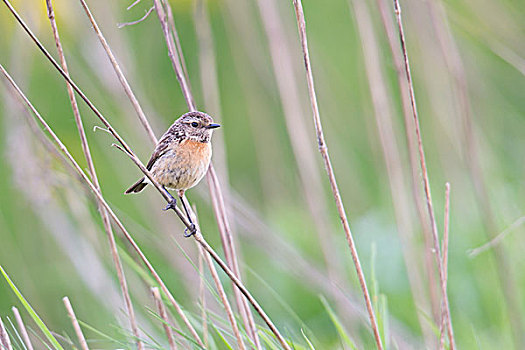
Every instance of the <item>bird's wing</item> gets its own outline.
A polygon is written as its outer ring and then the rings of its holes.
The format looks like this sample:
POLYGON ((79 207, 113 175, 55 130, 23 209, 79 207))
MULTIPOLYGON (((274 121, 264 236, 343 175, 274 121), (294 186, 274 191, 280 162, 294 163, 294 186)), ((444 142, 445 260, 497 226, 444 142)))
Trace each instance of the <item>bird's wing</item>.
POLYGON ((167 133, 162 136, 162 137, 158 143, 150 159, 147 164, 146 169, 151 170, 156 161, 168 150, 168 147, 173 140, 173 135, 167 133))

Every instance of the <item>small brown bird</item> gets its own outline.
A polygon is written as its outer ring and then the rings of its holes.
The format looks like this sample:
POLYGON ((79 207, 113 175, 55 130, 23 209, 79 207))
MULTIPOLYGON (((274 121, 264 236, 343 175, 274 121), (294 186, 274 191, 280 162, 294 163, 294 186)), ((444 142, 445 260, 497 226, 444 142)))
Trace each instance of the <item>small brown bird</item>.
MULTIPOLYGON (((195 111, 186 113, 176 120, 160 139, 146 167, 151 173, 156 181, 165 188, 176 190, 191 225, 190 232, 187 237, 195 234, 195 226, 192 221, 183 199, 184 194, 186 190, 195 186, 203 177, 208 170, 212 154, 211 139, 213 130, 221 125, 213 123, 212 117, 202 112, 195 111)), ((124 194, 137 193, 143 190, 150 182, 148 178, 143 177, 128 189, 124 194)), ((175 209, 176 199, 170 194, 171 200, 164 210, 175 209)))

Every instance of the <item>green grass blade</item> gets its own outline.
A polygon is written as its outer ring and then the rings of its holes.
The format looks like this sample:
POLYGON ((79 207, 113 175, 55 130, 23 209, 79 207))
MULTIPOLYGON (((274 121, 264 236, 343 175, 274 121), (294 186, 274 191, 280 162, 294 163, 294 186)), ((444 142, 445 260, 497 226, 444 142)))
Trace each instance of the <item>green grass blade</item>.
POLYGON ((337 316, 328 303, 326 299, 322 296, 320 298, 323 305, 328 313, 330 318, 336 329, 342 341, 352 349, 358 350, 356 346, 347 333, 344 327, 337 316))
POLYGON ((44 334, 49 341, 51 342, 55 349, 64 350, 63 348, 50 331, 38 315, 31 306, 26 300, 9 277, 1 265, 0 267, 0 271, 19 300, 30 315, 39 328, 44 334))
POLYGON ((307 343, 309 347, 310 350, 315 350, 315 348, 312 343, 306 335, 303 329, 301 329, 301 333, 303 336, 303 337, 307 343))

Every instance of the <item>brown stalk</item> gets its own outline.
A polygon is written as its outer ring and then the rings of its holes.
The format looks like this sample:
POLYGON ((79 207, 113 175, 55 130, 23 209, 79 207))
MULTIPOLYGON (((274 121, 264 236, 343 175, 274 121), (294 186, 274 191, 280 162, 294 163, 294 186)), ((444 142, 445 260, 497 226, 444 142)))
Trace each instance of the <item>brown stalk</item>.
POLYGON ((301 0, 293 0, 299 32, 306 72, 309 93, 319 148, 323 160, 337 208, 346 236, 365 301, 366 306, 377 348, 383 349, 382 341, 379 332, 375 315, 364 275, 350 228, 339 190, 336 182, 335 175, 333 170, 323 132, 314 84, 313 76, 309 54, 306 33, 306 26, 302 4, 301 0))
POLYGON ((434 278, 435 272, 434 268, 431 238, 432 233, 427 223, 426 215, 420 185, 417 149, 416 141, 412 133, 413 121, 411 108, 409 87, 403 83, 405 74, 403 55, 397 44, 396 37, 395 28, 389 12, 386 8, 385 0, 375 0, 379 9, 382 23, 386 33, 394 64, 397 76, 403 111, 405 133, 409 157, 409 161, 411 172, 411 180, 412 194, 423 233, 424 245, 425 268, 428 277, 430 301, 434 318, 437 322, 439 315, 439 297, 436 292, 436 283, 434 278))
POLYGON ((455 345, 452 328, 452 324, 449 305, 442 259, 440 249, 438 231, 431 197, 431 193, 422 140, 416 103, 408 55, 406 47, 405 38, 402 22, 399 0, 394 0, 394 11, 396 16, 398 27, 401 47, 403 54, 405 66, 407 83, 409 87, 410 98, 418 146, 420 165, 421 167, 428 213, 432 230, 432 234, 438 269, 441 289, 441 294, 443 306, 443 311, 447 320, 450 345, 451 350, 455 350, 455 345))
MULTIPOLYGON (((369 11, 365 2, 357 0, 348 1, 353 9, 361 38, 360 42, 363 48, 364 63, 368 78, 370 92, 374 109, 374 113, 388 175, 391 194, 399 235, 402 241, 405 263, 413 297, 417 306, 427 312, 431 310, 425 298, 425 288, 419 267, 419 257, 415 254, 416 250, 414 243, 414 225, 412 224, 410 200, 407 198, 409 191, 405 182, 402 165, 400 149, 396 140, 393 122, 393 114, 391 102, 388 97, 387 86, 384 79, 384 73, 381 67, 379 47, 372 23, 369 11)), ((420 312, 416 313, 428 347, 431 347, 431 331, 427 325, 427 321, 420 312)))
MULTIPOLYGON (((447 182, 445 186, 445 200, 444 223, 444 230, 442 247, 443 257, 444 280, 445 288, 447 287, 448 271, 448 253, 449 233, 450 211, 450 183, 447 182)), ((441 350, 445 348, 445 327, 447 327, 447 331, 450 339, 450 331, 448 326, 449 324, 445 314, 443 312, 441 316, 440 329, 440 342, 439 349, 441 350)))
MULTIPOLYGON (((477 201, 488 237, 493 238, 496 231, 494 213, 488 193, 486 180, 480 165, 480 159, 477 144, 474 121, 468 91, 468 82, 461 56, 450 29, 447 16, 442 3, 438 0, 433 0, 428 2, 432 22, 446 66, 452 78, 453 95, 456 99, 459 116, 463 125, 462 129, 464 140, 464 155, 470 174, 470 178, 473 183, 477 201)), ((510 266, 506 254, 500 246, 493 251, 496 259, 499 279, 506 301, 506 307, 511 320, 510 324, 512 328, 515 346, 523 349, 525 340, 523 333, 523 319, 519 311, 520 307, 519 293, 515 280, 509 272, 510 266)))
MULTIPOLYGON (((241 276, 234 244, 224 204, 223 197, 213 165, 211 163, 207 175, 213 206, 217 221, 225 255, 228 264, 238 278, 241 276)), ((171 14, 171 9, 168 4, 165 9, 158 0, 154 0, 155 5, 168 48, 169 55, 178 80, 188 107, 191 111, 196 110, 194 99, 188 82, 184 74, 184 67, 181 50, 174 42, 173 37, 178 39, 178 35, 175 30, 174 23, 170 34, 169 19, 173 20, 171 14)), ((234 287, 234 291, 241 316, 246 326, 247 333, 254 342, 259 350, 261 346, 257 332, 254 319, 246 300, 241 297, 238 290, 234 287)))
MULTIPOLYGON (((207 180, 210 192, 210 197, 212 201, 212 205, 218 226, 225 257, 228 264, 238 278, 240 278, 240 270, 235 248, 235 244, 229 223, 223 197, 215 170, 211 164, 207 174, 207 180)), ((252 314, 246 299, 242 298, 239 289, 233 288, 239 310, 248 334, 253 341, 257 349, 261 348, 260 341, 252 314)))
POLYGON ((9 336, 5 328, 1 318, 0 319, 0 348, 3 350, 13 350, 9 336))
POLYGON ((80 348, 83 350, 89 350, 86 339, 85 338, 79 324, 69 299, 67 296, 62 299, 69 316, 73 325, 74 330, 80 343, 80 348))
MULTIPOLYGON (((109 242, 112 258, 116 269, 119 282, 123 296, 131 327, 131 331, 137 340, 137 346, 139 350, 144 349, 140 338, 137 323, 122 264, 119 257, 116 243, 109 217, 105 209, 98 202, 97 204, 109 242)), ((70 84, 66 82, 67 90, 74 116, 74 118, 79 134, 83 151, 88 165, 88 170, 91 178, 97 190, 101 192, 100 186, 91 154, 80 113, 74 92, 70 84)), ((63 70, 65 74, 69 75, 67 64, 60 39, 51 0, 46 0, 48 15, 51 25, 55 42, 63 70)))
POLYGON ((162 301, 161 295, 157 287, 152 287, 151 292, 155 302, 158 311, 163 323, 162 325, 168 339, 169 347, 172 350, 176 350, 177 348, 174 338, 173 334, 165 307, 162 301))
MULTIPOLYGON (((204 270, 204 265, 203 261, 204 259, 203 254, 199 254, 198 259, 199 275, 201 276, 199 286, 199 296, 201 303, 201 315, 202 321, 203 337, 203 341, 205 345, 205 348, 208 348, 208 318, 206 310, 206 296, 205 291, 206 291, 205 287, 204 270)), ((193 208, 194 213, 196 208, 193 208)))
MULTIPOLYGON (((199 0, 195 2, 194 18, 195 28, 197 35, 199 47, 198 57, 199 65, 200 84, 202 92, 204 109, 210 114, 220 121, 221 111, 222 111, 216 60, 212 30, 209 15, 206 4, 206 0, 199 0)), ((214 163, 221 179, 228 180, 228 174, 226 154, 224 136, 224 132, 214 133, 213 152, 214 163)), ((223 189, 225 193, 225 197, 229 197, 229 186, 225 185, 223 189)))
POLYGON ((225 292, 216 269, 210 256, 209 253, 205 253, 200 245, 198 245, 199 252, 204 258, 207 264, 210 271, 218 292, 219 296, 224 307, 229 321, 237 341, 238 349, 246 349, 244 343, 240 334, 238 326, 230 304, 228 300, 225 292))
POLYGON ((33 350, 33 346, 28 334, 27 330, 20 314, 17 308, 13 306, 12 309, 16 321, 21 335, 25 345, 28 350, 33 350))
POLYGON ((159 0, 154 0, 155 9, 157 13, 162 29, 166 42, 168 49, 168 54, 172 63, 176 76, 182 90, 183 95, 186 102, 187 106, 190 111, 195 111, 196 107, 194 103, 194 100, 188 83, 184 76, 184 72, 179 54, 178 53, 173 37, 170 33, 170 30, 167 17, 166 12, 159 0))
MULTIPOLYGON (((96 198, 104 207, 134 249, 136 251, 174 307, 192 334, 198 344, 202 346, 202 342, 183 311, 149 261, 105 200, 101 193, 97 189, 72 156, 64 145, 45 121, 5 70, 0 64, 0 70, 23 100, 25 104, 29 107, 38 120, 53 139, 59 148, 94 194, 96 198)), ((170 198, 152 177, 137 157, 131 153, 127 153, 145 173, 164 197, 167 202, 170 198)), ((93 110, 106 125, 113 135, 126 147, 127 146, 122 139, 111 126, 98 110, 93 110)), ((66 74, 62 74, 79 95, 89 101, 81 91, 66 74)), ((182 212, 178 209, 177 213, 185 225, 189 227, 189 223, 182 212)), ((56 65, 56 68, 63 72, 60 67, 56 65)), ((24 23, 24 28, 28 27, 24 23)), ((93 103, 89 102, 90 106, 93 103)))
POLYGON ((178 37, 178 32, 176 28, 170 3, 166 0, 161 0, 162 3, 167 14, 167 18, 172 37, 173 37, 175 44, 176 51, 178 55, 184 75, 187 84, 190 91, 191 91, 191 86, 184 58, 179 36, 178 37))

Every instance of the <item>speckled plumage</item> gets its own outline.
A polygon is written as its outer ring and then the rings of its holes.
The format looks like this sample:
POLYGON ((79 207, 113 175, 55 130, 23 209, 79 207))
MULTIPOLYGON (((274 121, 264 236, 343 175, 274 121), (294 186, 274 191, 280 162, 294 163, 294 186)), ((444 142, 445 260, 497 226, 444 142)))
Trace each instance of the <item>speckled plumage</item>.
MULTIPOLYGON (((211 142, 212 130, 218 126, 209 115, 201 112, 189 112, 177 119, 160 139, 147 165, 156 181, 167 188, 177 190, 182 192, 196 185, 205 174, 209 166, 212 154, 211 142)), ((139 192, 149 183, 148 179, 143 177, 127 190, 126 194, 139 192)))

